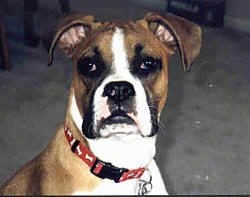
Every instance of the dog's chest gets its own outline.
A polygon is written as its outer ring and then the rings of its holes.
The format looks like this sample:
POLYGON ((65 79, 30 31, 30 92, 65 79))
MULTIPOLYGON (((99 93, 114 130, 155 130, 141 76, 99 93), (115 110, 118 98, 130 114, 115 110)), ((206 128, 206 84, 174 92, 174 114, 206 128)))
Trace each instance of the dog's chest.
MULTIPOLYGON (((74 195, 138 195, 139 193, 143 194, 141 189, 143 189, 142 185, 139 183, 144 183, 148 181, 149 179, 148 173, 146 176, 144 175, 139 179, 133 179, 125 181, 120 183, 116 183, 112 180, 104 179, 94 190, 90 191, 77 190, 72 193, 74 195), (142 182, 138 180, 143 180, 142 182)), ((148 169, 152 178, 150 182, 150 183, 152 187, 148 187, 150 185, 147 185, 147 188, 152 188, 148 190, 148 193, 143 193, 146 195, 168 195, 164 182, 162 178, 159 170, 154 160, 149 164, 148 169)))

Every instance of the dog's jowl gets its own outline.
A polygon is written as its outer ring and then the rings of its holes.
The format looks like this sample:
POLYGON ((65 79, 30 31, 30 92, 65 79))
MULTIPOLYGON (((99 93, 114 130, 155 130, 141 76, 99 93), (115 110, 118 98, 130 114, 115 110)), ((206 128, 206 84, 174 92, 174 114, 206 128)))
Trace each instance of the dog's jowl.
POLYGON ((97 22, 92 16, 72 15, 59 22, 49 53, 49 64, 52 64, 54 49, 58 46, 73 61, 73 78, 69 94, 69 99, 64 124, 60 126, 55 135, 46 148, 35 158, 23 167, 0 188, 0 194, 40 195, 45 194, 85 194, 89 195, 136 194, 140 195, 151 194, 167 194, 166 187, 159 170, 154 159, 156 149, 155 146, 160 115, 166 101, 168 89, 168 62, 171 55, 178 50, 184 70, 188 70, 196 57, 199 53, 201 44, 201 32, 200 27, 182 18, 171 15, 164 15, 156 13, 149 13, 141 20, 125 22, 97 22))

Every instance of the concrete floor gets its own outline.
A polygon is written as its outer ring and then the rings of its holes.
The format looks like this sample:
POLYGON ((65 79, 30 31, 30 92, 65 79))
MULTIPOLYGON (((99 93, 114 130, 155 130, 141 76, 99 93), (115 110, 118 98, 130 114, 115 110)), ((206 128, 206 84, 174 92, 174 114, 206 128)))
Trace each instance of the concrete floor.
MULTIPOLYGON (((157 149, 157 159, 168 189, 171 194, 250 194, 250 125, 249 121, 250 73, 250 35, 226 29, 203 28, 203 47, 200 55, 193 65, 191 72, 183 73, 176 56, 171 59, 170 70, 169 98, 161 119, 162 128, 159 134, 157 149)), ((19 16, 12 15, 7 17, 10 39, 10 50, 13 69, 9 72, 0 70, 0 122, 1 126, 0 149, 1 153, 0 164, 0 184, 22 165, 39 153, 47 144, 54 134, 57 127, 64 119, 69 85, 71 78, 71 70, 70 61, 63 57, 60 53, 56 53, 56 60, 54 66, 47 68, 47 53, 41 45, 37 48, 30 48, 23 45, 21 20, 19 16)), ((96 1, 90 1, 81 7, 74 5, 73 9, 98 16, 103 19, 131 19, 143 16, 151 8, 122 1, 109 0, 107 4, 96 6, 96 1)), ((48 21, 54 20, 58 13, 45 9, 41 9, 38 14, 39 18, 37 28, 38 32, 46 26, 48 21)))

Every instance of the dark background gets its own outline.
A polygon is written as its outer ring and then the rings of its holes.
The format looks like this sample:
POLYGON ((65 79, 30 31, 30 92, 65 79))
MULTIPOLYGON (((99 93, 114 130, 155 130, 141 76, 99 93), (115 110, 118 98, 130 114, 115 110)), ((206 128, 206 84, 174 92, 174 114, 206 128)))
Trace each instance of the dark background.
MULTIPOLYGON (((161 118, 161 132, 159 133, 156 158, 166 183, 168 189, 171 194, 245 194, 250 193, 250 125, 249 121, 250 73, 250 11, 250 1, 240 0, 226 0, 226 9, 223 27, 215 27, 203 26, 203 43, 201 53, 193 65, 191 72, 183 73, 176 55, 171 59, 169 70, 169 94, 168 101, 161 118)), ((9 0, 7 5, 2 1, 0 9, 7 32, 10 57, 12 68, 9 72, 5 70, 0 70, 0 133, 0 184, 22 165, 39 153, 47 144, 55 132, 58 125, 64 120, 68 93, 71 77, 71 62, 60 53, 56 51, 56 59, 53 67, 47 67, 47 52, 44 46, 40 41, 31 46, 25 40, 24 26, 23 22, 25 18, 23 0, 9 0)), ((130 0, 124 1, 110 0, 104 1, 90 0, 71 0, 70 5, 71 11, 95 15, 97 19, 106 20, 121 19, 125 20, 142 18, 146 12, 158 10, 165 11, 167 2, 163 0, 130 0)), ((38 7, 34 14, 34 31, 31 35, 34 40, 44 32, 49 32, 51 26, 57 19, 63 15, 57 0, 40 0, 38 7)))

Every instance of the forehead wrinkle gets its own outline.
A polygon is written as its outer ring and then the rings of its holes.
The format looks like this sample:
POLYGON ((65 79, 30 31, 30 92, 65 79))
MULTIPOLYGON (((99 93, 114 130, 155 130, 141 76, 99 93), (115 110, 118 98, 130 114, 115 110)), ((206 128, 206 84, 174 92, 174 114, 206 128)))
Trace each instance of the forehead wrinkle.
POLYGON ((112 38, 111 50, 113 55, 113 60, 112 65, 115 72, 115 73, 119 73, 121 74, 126 70, 128 70, 129 65, 127 57, 127 53, 125 45, 124 34, 122 29, 118 28, 116 28, 112 38))

